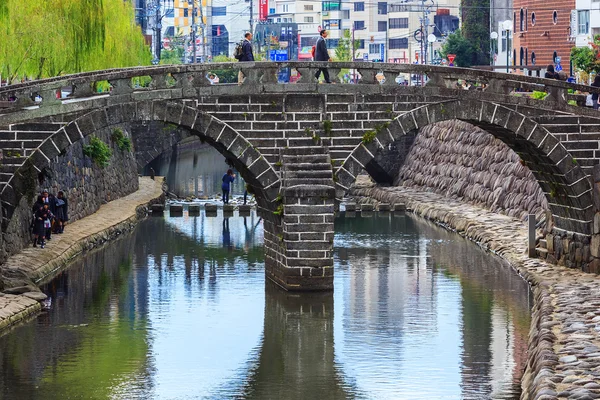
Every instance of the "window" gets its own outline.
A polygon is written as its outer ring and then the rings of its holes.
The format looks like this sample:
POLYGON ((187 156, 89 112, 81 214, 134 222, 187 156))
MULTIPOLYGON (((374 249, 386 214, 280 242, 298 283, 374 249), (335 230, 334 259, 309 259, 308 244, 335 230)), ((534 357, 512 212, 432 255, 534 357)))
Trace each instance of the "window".
POLYGON ((341 9, 341 5, 340 1, 324 1, 322 4, 322 11, 336 11, 341 9))
POLYGON ((520 54, 519 61, 519 65, 523 65, 524 61, 524 51, 523 47, 520 47, 520 54))
POLYGON ((286 13, 289 12, 289 5, 287 4, 283 4, 282 7, 282 12, 286 13))
POLYGON ((378 31, 381 32, 385 32, 387 29, 387 22, 385 21, 379 21, 378 24, 378 31))
POLYGON ((557 62, 557 58, 558 56, 556 51, 554 51, 553 54, 553 59, 552 57, 553 63, 555 63, 557 62))
POLYGON ((165 17, 169 18, 173 18, 174 16, 174 10, 172 7, 171 9, 167 9, 166 12, 165 17))
POLYGON ((170 37, 174 37, 175 33, 175 29, 174 26, 170 26, 166 28, 165 32, 165 36, 170 37))
POLYGON ((525 55, 524 59, 526 67, 528 64, 528 49, 526 46, 525 51, 525 55))
POLYGON ((579 10, 578 13, 577 17, 578 25, 578 32, 576 32, 580 35, 583 35, 588 34, 589 30, 590 16, 590 11, 588 10, 579 10))
POLYGON ((313 5, 304 5, 304 11, 313 11, 313 5))
POLYGON ((531 63, 534 67, 536 64, 536 57, 535 52, 532 52, 531 55, 531 63))
POLYGON ((525 20, 524 18, 525 31, 529 30, 528 29, 528 9, 525 9, 525 20))
POLYGON ((314 22, 314 18, 312 17, 304 17, 304 22, 309 23, 310 23, 314 22))
POLYGON ((182 11, 184 11, 184 15, 182 16, 187 17, 189 16, 189 9, 186 8, 182 11))
POLYGON ((520 18, 519 22, 520 22, 519 28, 521 32, 524 31, 524 11, 521 7, 520 12, 520 18))
POLYGON ((341 20, 337 19, 332 19, 330 20, 324 20, 323 23, 323 28, 326 29, 338 30, 341 29, 341 20))
POLYGON ((554 10, 552 16, 553 14, 553 23, 556 25, 558 22, 558 15, 556 10, 554 10))
POLYGON ((360 49, 364 49, 365 47, 365 40, 363 39, 359 39, 355 41, 358 42, 358 47, 356 48, 360 49))
POLYGON ((408 18, 391 18, 389 21, 389 28, 392 29, 407 29, 408 27, 408 18))
POLYGON ((534 26, 535 26, 536 22, 536 17, 535 12, 532 12, 531 15, 531 25, 534 26))
POLYGON ((377 43, 373 44, 372 42, 370 45, 369 43, 369 53, 380 53, 381 45, 382 44, 377 43))
POLYGON ((511 38, 509 34, 508 40, 508 44, 507 41, 507 32, 506 30, 502 30, 501 33, 501 52, 507 52, 510 47, 510 40, 511 38))
POLYGON ((338 47, 339 41, 339 39, 326 39, 326 43, 328 48, 331 49, 338 47))
POLYGON ((408 38, 398 38, 396 39, 389 39, 389 49, 408 49, 408 38))
POLYGON ((269 14, 274 14, 276 13, 276 9, 274 8, 269 8, 269 14))
POLYGON ((356 12, 365 11, 364 2, 355 2, 354 5, 354 11, 356 12))
POLYGON ((212 16, 226 16, 226 6, 222 7, 212 7, 212 16))
POLYGON ((365 22, 363 21, 354 21, 354 29, 357 30, 361 30, 365 28, 365 22))
POLYGON ((387 2, 378 2, 378 14, 381 15, 386 15, 387 13, 387 2))

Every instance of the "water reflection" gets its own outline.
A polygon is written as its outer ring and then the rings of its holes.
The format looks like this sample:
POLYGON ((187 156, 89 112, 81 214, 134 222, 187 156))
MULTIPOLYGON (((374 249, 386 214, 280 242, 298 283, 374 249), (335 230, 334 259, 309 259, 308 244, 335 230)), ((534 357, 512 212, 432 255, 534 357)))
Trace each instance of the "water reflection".
POLYGON ((133 234, 81 259, 45 288, 54 301, 52 311, 0 338, 0 399, 54 398, 183 399, 253 398, 257 399, 352 398, 469 399, 519 397, 519 381, 524 367, 529 317, 527 284, 499 262, 457 236, 406 215, 336 220, 335 293, 291 294, 264 282, 262 221, 255 215, 223 217, 221 210, 217 216, 158 218, 146 219, 133 234))

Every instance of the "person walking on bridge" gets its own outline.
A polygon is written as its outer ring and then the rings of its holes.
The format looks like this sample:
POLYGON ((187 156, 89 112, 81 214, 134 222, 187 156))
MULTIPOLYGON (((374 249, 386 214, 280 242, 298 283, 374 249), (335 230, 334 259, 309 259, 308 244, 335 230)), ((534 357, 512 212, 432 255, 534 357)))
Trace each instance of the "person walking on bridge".
MULTIPOLYGON (((253 51, 251 41, 253 36, 251 32, 246 32, 245 37, 241 45, 241 54, 239 54, 239 59, 236 53, 236 58, 241 62, 253 62, 254 60, 253 51)), ((241 85, 244 79, 244 75, 240 68, 238 75, 238 84, 241 85)))
MULTIPOLYGON (((315 54, 315 61, 326 61, 330 62, 332 61, 329 55, 325 39, 327 38, 328 34, 326 30, 322 29, 320 32, 320 36, 317 41, 316 45, 315 54)), ((327 68, 319 68, 315 76, 318 82, 320 76, 322 71, 325 80, 327 83, 331 83, 329 73, 327 68)))

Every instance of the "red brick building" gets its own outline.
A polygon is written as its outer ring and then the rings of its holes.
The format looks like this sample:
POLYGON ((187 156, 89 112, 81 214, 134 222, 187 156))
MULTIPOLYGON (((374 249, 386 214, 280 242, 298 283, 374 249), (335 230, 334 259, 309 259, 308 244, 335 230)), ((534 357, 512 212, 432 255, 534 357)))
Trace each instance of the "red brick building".
POLYGON ((514 9, 513 20, 514 24, 513 39, 513 64, 520 65, 533 65, 545 67, 549 64, 555 64, 556 57, 560 57, 560 63, 565 72, 569 73, 570 52, 574 44, 571 38, 571 10, 576 9, 575 0, 514 0, 513 5, 514 9))

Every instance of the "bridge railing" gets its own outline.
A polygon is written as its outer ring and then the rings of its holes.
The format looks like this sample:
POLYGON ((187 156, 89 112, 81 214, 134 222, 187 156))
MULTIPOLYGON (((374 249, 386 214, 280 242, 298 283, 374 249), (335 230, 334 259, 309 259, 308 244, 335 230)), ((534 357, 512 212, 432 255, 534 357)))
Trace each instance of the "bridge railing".
POLYGON ((213 88, 209 92, 218 93, 218 87, 236 84, 239 70, 245 77, 241 86, 252 91, 317 91, 333 89, 320 89, 314 76, 321 68, 327 68, 333 82, 339 85, 357 85, 369 92, 385 92, 400 90, 405 86, 419 86, 424 83, 427 89, 436 89, 443 94, 460 93, 465 89, 500 96, 514 96, 515 100, 524 93, 535 92, 546 93, 537 96, 555 109, 565 109, 571 106, 583 105, 584 96, 575 96, 569 92, 578 91, 585 93, 600 93, 600 88, 564 82, 556 80, 472 69, 428 65, 357 62, 251 62, 247 63, 218 63, 141 67, 95 71, 21 83, 0 88, 0 113, 9 113, 28 108, 37 108, 57 105, 98 96, 116 96, 151 90, 176 90, 183 97, 195 97, 201 89, 213 88), (271 85, 290 85, 290 88, 278 88, 271 85))

